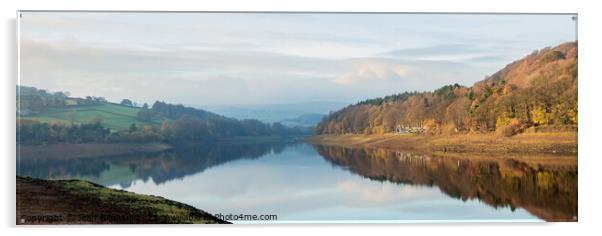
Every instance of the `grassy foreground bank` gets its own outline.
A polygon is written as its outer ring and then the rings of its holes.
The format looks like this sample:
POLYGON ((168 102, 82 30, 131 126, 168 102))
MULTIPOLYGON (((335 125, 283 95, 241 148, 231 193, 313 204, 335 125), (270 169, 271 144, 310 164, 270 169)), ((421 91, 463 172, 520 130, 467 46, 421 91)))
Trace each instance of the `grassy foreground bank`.
POLYGON ((452 135, 400 135, 396 134, 374 135, 358 135, 354 134, 340 135, 320 135, 309 137, 307 140, 312 143, 321 145, 363 148, 382 148, 392 150, 408 150, 434 152, 460 152, 483 153, 540 153, 563 154, 577 154, 578 150, 577 136, 577 132, 559 132, 555 133, 526 133, 520 134, 510 137, 501 137, 494 134, 474 134, 452 135))
POLYGON ((125 191, 110 189, 87 181, 75 180, 61 180, 51 181, 17 176, 16 191, 16 204, 17 224, 178 224, 185 223, 206 224, 229 223, 215 217, 208 213, 188 205, 155 196, 138 194, 125 191))

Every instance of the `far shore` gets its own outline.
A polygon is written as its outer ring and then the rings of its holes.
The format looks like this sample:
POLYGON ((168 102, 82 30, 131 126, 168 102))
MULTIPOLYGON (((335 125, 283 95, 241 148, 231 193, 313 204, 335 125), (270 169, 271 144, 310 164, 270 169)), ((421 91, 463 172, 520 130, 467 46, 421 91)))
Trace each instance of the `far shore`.
POLYGON ((83 143, 79 144, 67 143, 60 143, 41 145, 17 145, 18 158, 21 160, 50 159, 59 160, 85 158, 92 158, 102 156, 109 156, 124 155, 134 153, 149 153, 165 151, 173 148, 170 144, 156 142, 154 143, 83 143))
MULTIPOLYGON (((207 141, 188 141, 175 145, 163 142, 137 143, 102 143, 98 142, 90 143, 57 143, 33 145, 17 145, 18 158, 21 160, 28 160, 45 159, 60 160, 101 157, 108 156, 117 156, 138 153, 153 153, 166 151, 175 148, 180 148, 193 147, 201 143, 207 143, 207 141)), ((306 136, 255 136, 253 137, 233 137, 218 139, 210 142, 222 143, 251 144, 269 143, 287 141, 294 141, 303 140, 306 136)))
POLYGON ((351 134, 337 135, 318 135, 309 137, 305 140, 313 144, 354 148, 381 148, 396 151, 444 152, 457 153, 494 153, 498 154, 509 153, 569 154, 570 155, 576 155, 578 151, 577 136, 577 132, 556 132, 554 133, 526 133, 520 134, 510 137, 499 137, 492 133, 483 133, 448 135, 410 135, 394 134, 372 135, 351 134))
MULTIPOLYGON (((337 135, 320 135, 305 137, 285 137, 292 140, 299 140, 304 139, 313 144, 354 148, 381 148, 396 151, 438 152, 459 153, 494 153, 498 154, 509 153, 569 154, 574 155, 578 153, 577 132, 555 132, 553 133, 524 133, 509 137, 500 137, 493 134, 481 133, 450 135, 406 135, 394 134, 372 135, 351 134, 337 135)), ((33 160, 41 158, 59 160, 125 155, 135 153, 150 153, 166 151, 175 147, 166 143, 155 142, 151 143, 84 143, 80 144, 66 143, 61 143, 37 145, 18 145, 18 157, 22 160, 33 160)), ((267 136, 269 137, 237 138, 218 140, 222 142, 255 143, 282 141, 283 137, 267 136)))

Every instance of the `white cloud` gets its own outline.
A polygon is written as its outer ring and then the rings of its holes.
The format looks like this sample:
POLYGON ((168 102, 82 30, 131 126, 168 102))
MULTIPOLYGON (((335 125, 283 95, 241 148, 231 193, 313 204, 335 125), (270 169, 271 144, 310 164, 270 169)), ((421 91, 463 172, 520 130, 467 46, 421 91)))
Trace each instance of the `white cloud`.
POLYGON ((342 63, 346 72, 336 77, 334 81, 339 84, 346 85, 350 85, 354 83, 363 82, 385 81, 390 80, 397 80, 408 75, 412 69, 410 66, 399 63, 395 61, 383 59, 376 59, 359 59, 347 61, 342 63))

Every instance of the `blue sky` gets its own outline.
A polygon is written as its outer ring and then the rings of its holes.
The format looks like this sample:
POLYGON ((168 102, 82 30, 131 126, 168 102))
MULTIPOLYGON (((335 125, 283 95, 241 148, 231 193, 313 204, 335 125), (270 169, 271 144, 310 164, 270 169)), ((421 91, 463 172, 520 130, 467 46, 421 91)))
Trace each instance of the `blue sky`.
POLYGON ((20 22, 21 83, 54 91, 70 91, 73 96, 102 96, 114 101, 129 98, 141 103, 159 100, 196 106, 292 103, 323 101, 334 101, 352 103, 368 98, 415 90, 421 91, 430 90, 452 83, 470 85, 535 50, 575 39, 575 25, 570 15, 460 15, 426 14, 321 14, 209 13, 97 13, 23 12, 20 22))

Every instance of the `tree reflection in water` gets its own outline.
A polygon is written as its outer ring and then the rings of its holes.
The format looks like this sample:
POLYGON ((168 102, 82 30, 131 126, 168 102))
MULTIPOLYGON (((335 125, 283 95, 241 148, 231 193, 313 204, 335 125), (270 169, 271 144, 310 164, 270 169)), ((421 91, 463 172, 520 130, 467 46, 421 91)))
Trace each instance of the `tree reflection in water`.
POLYGON ((577 156, 531 156, 513 157, 509 156, 493 157, 458 155, 431 154, 427 155, 402 152, 389 151, 381 149, 352 149, 337 147, 317 145, 313 147, 328 161, 335 165, 372 180, 417 185, 435 186, 448 195, 462 200, 477 199, 493 207, 523 208, 542 219, 549 221, 577 221, 577 156))
POLYGON ((136 180, 148 181, 152 179, 157 185, 165 182, 201 172, 209 168, 240 159, 254 159, 270 153, 281 153, 285 147, 294 143, 288 140, 280 142, 252 143, 234 143, 230 142, 216 143, 200 143, 190 148, 178 148, 163 152, 153 153, 138 153, 127 155, 60 160, 56 160, 40 158, 23 161, 19 163, 18 169, 19 175, 45 179, 80 179, 87 180, 107 186, 118 184, 123 188, 127 188, 136 180))
MULTIPOLYGON (((577 219, 577 156, 502 156, 498 157, 461 154, 421 154, 389 151, 381 149, 350 149, 338 147, 314 145, 314 148, 321 157, 316 157, 316 152, 306 153, 307 157, 323 158, 335 166, 372 180, 379 181, 436 187, 449 196, 466 201, 474 198, 493 207, 523 208, 539 218, 550 221, 573 221, 577 219)), ((243 159, 256 159, 271 153, 281 153, 288 145, 296 145, 296 142, 285 141, 264 143, 213 143, 199 144, 192 148, 181 148, 159 153, 140 153, 131 155, 93 158, 58 160, 39 158, 20 162, 18 168, 19 175, 48 179, 80 179, 89 180, 106 186, 119 185, 123 188, 131 186, 134 181, 140 180, 147 181, 151 180, 158 185, 176 179, 182 179, 228 162, 243 159)))

